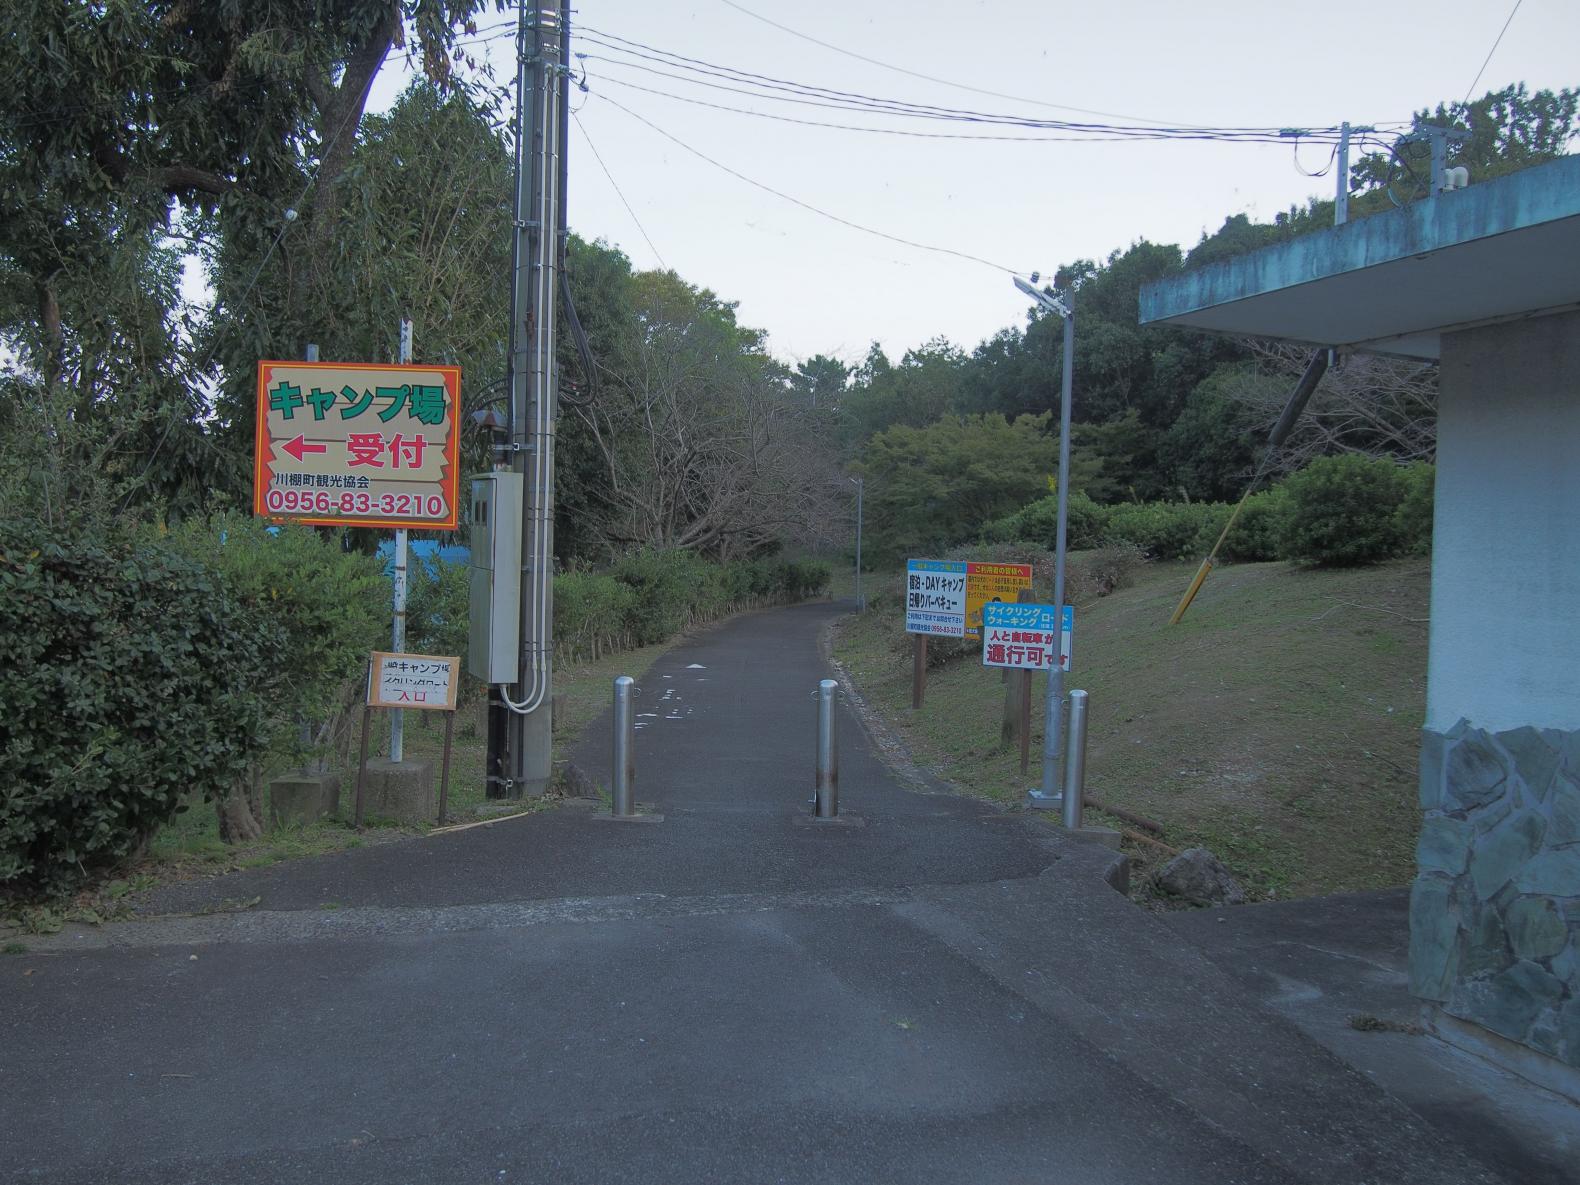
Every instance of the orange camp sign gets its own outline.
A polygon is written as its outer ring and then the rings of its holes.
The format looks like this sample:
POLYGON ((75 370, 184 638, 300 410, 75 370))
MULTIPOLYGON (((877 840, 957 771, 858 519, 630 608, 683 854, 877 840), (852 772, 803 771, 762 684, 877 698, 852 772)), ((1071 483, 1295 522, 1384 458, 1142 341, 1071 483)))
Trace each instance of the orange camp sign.
POLYGON ((254 510, 258 516, 314 524, 454 530, 458 519, 460 369, 450 366, 312 363, 293 361, 260 361, 258 370, 254 510))

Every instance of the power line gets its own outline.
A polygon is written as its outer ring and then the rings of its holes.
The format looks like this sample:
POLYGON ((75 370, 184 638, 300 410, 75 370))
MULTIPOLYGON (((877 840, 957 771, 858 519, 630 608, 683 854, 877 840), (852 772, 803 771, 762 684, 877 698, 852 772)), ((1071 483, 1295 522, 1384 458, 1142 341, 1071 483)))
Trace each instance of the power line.
POLYGON ((666 272, 671 270, 646 231, 642 223, 613 176, 576 111, 572 113, 573 118, 614 191, 619 198, 652 252, 666 272))
POLYGON ((745 175, 700 151, 608 96, 600 95, 601 99, 686 151, 741 181, 836 223, 886 240, 917 249, 956 257, 1013 275, 1021 274, 1014 269, 969 253, 907 239, 860 224, 829 212, 774 188, 745 175))
MULTIPOLYGON (((1163 141, 1218 139, 1213 137, 1112 135, 1100 134, 999 135, 979 133, 929 132, 848 124, 799 118, 708 101, 642 85, 607 75, 600 75, 601 82, 705 108, 803 126, 912 138, 991 142, 1050 143, 1122 143, 1140 140, 1163 141)), ((1274 143, 1279 141, 1271 137, 1254 139, 1245 138, 1219 142, 1244 143, 1274 143)), ((713 88, 728 91, 736 88, 713 88)), ((829 105, 808 103, 814 106, 829 105)))
POLYGON ((727 6, 743 14, 797 38, 860 61, 912 77, 961 90, 1057 110, 1063 110, 1142 123, 1162 122, 1132 116, 1027 98, 980 88, 919 72, 852 51, 801 32, 748 9, 732 0, 720 0, 727 6))
MULTIPOLYGON (((1046 119, 1022 114, 986 112, 879 97, 760 74, 683 55, 594 29, 583 28, 578 35, 586 42, 639 61, 579 52, 579 58, 606 62, 699 86, 707 86, 753 97, 900 116, 959 122, 986 123, 1035 129, 1058 130, 1140 138, 1277 139, 1284 128, 1265 126, 1230 126, 1211 128, 1194 125, 1117 125, 1046 119), (677 74, 638 63, 646 62, 688 73, 677 74), (741 84, 752 89, 744 90, 723 83, 741 84), (706 82, 692 74, 723 81, 706 82)), ((1309 129, 1312 138, 1337 136, 1339 127, 1309 129)))
POLYGON ((1509 15, 1466 93, 1462 103, 1467 103, 1496 51, 1520 7, 1524 0, 1516 0, 1514 5, 1509 15))

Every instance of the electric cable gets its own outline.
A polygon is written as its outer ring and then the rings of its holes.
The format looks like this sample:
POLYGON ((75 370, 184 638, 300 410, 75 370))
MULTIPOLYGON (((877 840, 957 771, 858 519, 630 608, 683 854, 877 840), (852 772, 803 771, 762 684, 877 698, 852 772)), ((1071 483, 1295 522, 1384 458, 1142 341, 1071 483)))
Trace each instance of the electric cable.
MULTIPOLYGON (((1151 139, 1157 142, 1188 139, 1186 137, 1147 137, 1096 135, 1000 135, 977 133, 928 132, 905 129, 875 127, 799 118, 708 101, 642 85, 606 75, 599 75, 599 81, 648 94, 710 109, 801 126, 921 139, 991 142, 1054 143, 1125 143, 1140 139, 1151 139)), ((1235 140, 1236 143, 1273 143, 1273 140, 1235 140)))
POLYGON ((797 38, 860 61, 912 77, 961 90, 1057 110, 1064 110, 1139 123, 1152 123, 1161 122, 1144 118, 1027 98, 980 88, 912 70, 873 58, 811 36, 763 16, 731 0, 720 0, 727 6, 743 14, 797 38))
POLYGON ((969 253, 907 239, 854 222, 810 204, 747 176, 700 151, 607 95, 599 95, 601 99, 683 149, 737 179, 836 223, 886 240, 922 250, 952 256, 972 262, 1012 275, 1023 274, 1017 270, 969 253))
POLYGON ((655 257, 665 271, 671 270, 649 236, 639 218, 616 181, 595 144, 576 111, 571 111, 572 117, 614 191, 619 198, 655 257))
POLYGON ((1471 84, 1467 89, 1462 104, 1468 103, 1470 98, 1502 40, 1524 0, 1516 0, 1510 13, 1471 84))
MULTIPOLYGON (((1045 119, 1011 113, 994 113, 886 98, 814 85, 719 65, 583 27, 578 36, 595 46, 647 62, 753 88, 748 91, 734 90, 760 98, 781 98, 785 93, 802 102, 810 100, 847 109, 861 109, 908 117, 991 123, 1042 129, 1099 132, 1148 138, 1168 135, 1195 138, 1277 137, 1286 129, 1267 126, 1232 126, 1209 128, 1193 125, 1126 126, 1045 119)), ((602 61, 697 85, 729 90, 734 88, 628 61, 579 52, 578 58, 602 61)), ((1312 136, 1336 136, 1342 131, 1338 126, 1309 129, 1312 136)))

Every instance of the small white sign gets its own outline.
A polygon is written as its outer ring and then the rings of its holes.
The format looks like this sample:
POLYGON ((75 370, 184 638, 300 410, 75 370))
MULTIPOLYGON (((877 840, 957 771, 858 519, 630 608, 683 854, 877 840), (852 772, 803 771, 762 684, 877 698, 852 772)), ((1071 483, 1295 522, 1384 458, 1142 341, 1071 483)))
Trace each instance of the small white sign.
POLYGON ((968 575, 966 561, 916 560, 907 561, 906 580, 906 631, 915 634, 956 637, 965 637, 968 575))
POLYGON ((451 711, 456 707, 460 658, 456 657, 398 653, 374 652, 370 666, 367 702, 369 707, 451 711))

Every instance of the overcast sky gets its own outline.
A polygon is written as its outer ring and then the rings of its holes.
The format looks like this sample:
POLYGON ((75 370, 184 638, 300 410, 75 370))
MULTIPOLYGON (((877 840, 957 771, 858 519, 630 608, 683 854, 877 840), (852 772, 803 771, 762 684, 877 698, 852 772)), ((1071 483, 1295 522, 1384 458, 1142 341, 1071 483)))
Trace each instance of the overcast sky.
MULTIPOLYGON (((1265 218, 1314 193, 1332 195, 1333 177, 1304 177, 1288 144, 996 142, 913 138, 802 126, 710 109, 633 89, 626 83, 791 117, 928 131, 1017 134, 1000 128, 855 116, 712 90, 590 57, 571 132, 569 210, 573 230, 620 246, 639 269, 665 266, 739 304, 741 321, 768 330, 772 352, 789 361, 823 352, 856 362, 874 339, 892 356, 940 334, 967 348, 1025 316, 1026 302, 996 267, 894 243, 833 222, 723 172, 613 105, 620 103, 685 144, 748 178, 852 222, 1023 272, 1106 255, 1141 238, 1190 246, 1233 212, 1265 218), (621 201, 590 148, 594 145, 636 216, 621 201)), ((593 31, 735 69, 863 95, 981 111, 1121 123, 1049 105, 1089 109, 1161 124, 1300 127, 1404 121, 1418 108, 1465 96, 1510 14, 1513 0, 1331 0, 1319 5, 1233 0, 1072 3, 1025 0, 736 0, 584 0, 572 21, 590 34, 572 49, 602 58, 620 57, 590 40, 593 31), (805 38, 951 83, 1017 97, 1001 98, 931 82, 815 44, 805 38), (742 8, 788 27, 803 38, 752 17, 742 8)), ((1534 90, 1579 84, 1580 4, 1573 0, 1523 0, 1474 93, 1522 79, 1534 90)), ((378 83, 371 106, 385 108, 410 75, 393 58, 378 83)), ((483 46, 508 78, 513 45, 508 28, 483 46)), ((1307 143, 1297 161, 1313 172, 1328 163, 1330 148, 1307 143)), ((485 37, 505 18, 479 18, 485 37)))

